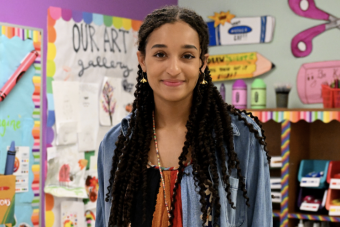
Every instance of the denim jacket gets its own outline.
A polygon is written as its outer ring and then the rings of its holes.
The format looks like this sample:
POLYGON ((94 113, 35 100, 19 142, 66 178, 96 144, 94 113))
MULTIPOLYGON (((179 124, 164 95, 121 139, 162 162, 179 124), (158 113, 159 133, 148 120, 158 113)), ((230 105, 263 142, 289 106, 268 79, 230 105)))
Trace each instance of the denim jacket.
MULTIPOLYGON (((245 203, 243 193, 239 188, 239 181, 236 170, 233 170, 229 180, 231 187, 231 198, 237 209, 233 209, 228 202, 225 190, 220 183, 218 189, 221 203, 219 222, 219 227, 272 227, 273 223, 269 168, 265 152, 259 142, 244 123, 235 116, 231 114, 233 133, 235 151, 240 162, 240 166, 242 174, 245 178, 247 193, 249 200, 250 208, 245 203)), ((113 152, 116 148, 115 143, 121 131, 126 134, 128 127, 130 115, 123 119, 121 123, 112 128, 105 136, 99 147, 98 162, 98 169, 99 189, 97 203, 96 227, 107 227, 110 214, 111 201, 105 203, 105 198, 109 181, 112 162, 113 152)), ((192 166, 190 165, 183 170, 188 174, 184 174, 181 183, 181 188, 183 227, 197 227, 202 226, 201 213, 200 209, 201 205, 199 201, 200 197, 194 183, 192 172, 192 166)), ((243 117, 261 134, 259 126, 249 117, 243 114, 243 117)), ((220 182, 222 182, 221 171, 221 167, 217 165, 220 182)))

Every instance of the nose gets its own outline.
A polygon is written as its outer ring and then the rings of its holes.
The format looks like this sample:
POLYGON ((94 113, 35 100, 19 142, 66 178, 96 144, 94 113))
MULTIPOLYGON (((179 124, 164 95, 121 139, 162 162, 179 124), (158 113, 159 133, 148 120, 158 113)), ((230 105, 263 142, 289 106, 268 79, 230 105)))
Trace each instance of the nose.
POLYGON ((167 68, 167 73, 172 76, 176 76, 181 73, 180 64, 180 60, 176 57, 172 57, 170 58, 169 59, 169 64, 167 68))

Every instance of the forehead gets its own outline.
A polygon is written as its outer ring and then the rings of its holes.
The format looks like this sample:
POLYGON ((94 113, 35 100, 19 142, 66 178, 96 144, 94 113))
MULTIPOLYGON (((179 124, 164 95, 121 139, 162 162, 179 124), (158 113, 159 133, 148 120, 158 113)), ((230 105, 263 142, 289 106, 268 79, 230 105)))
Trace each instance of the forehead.
POLYGON ((168 46, 169 47, 181 46, 190 44, 191 45, 195 45, 198 49, 200 48, 199 43, 199 36, 196 30, 194 29, 188 24, 182 21, 178 21, 174 23, 167 23, 163 25, 156 29, 149 35, 147 43, 147 49, 151 48, 153 45, 158 44, 164 44, 168 46))

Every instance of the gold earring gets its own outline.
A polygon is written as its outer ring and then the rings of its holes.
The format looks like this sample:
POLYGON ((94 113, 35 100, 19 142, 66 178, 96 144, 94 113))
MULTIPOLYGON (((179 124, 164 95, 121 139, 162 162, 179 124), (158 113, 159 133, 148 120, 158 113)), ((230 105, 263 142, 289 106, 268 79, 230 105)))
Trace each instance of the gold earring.
POLYGON ((205 79, 205 73, 203 73, 203 81, 199 84, 203 84, 203 85, 208 83, 205 79))
POLYGON ((146 75, 145 71, 144 73, 143 71, 143 76, 142 80, 139 81, 142 83, 146 83, 147 81, 144 77, 144 75, 146 75))

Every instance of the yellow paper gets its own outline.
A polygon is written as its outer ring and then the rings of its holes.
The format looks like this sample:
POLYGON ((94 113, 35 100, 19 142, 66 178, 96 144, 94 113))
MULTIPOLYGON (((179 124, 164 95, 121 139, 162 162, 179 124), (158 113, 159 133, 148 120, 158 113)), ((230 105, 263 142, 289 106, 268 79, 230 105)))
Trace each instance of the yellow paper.
POLYGON ((213 55, 208 58, 208 66, 211 73, 212 80, 214 81, 229 80, 245 78, 249 78, 253 77, 254 73, 256 70, 256 63, 257 59, 256 52, 251 52, 247 53, 234 54, 218 55, 213 55))

